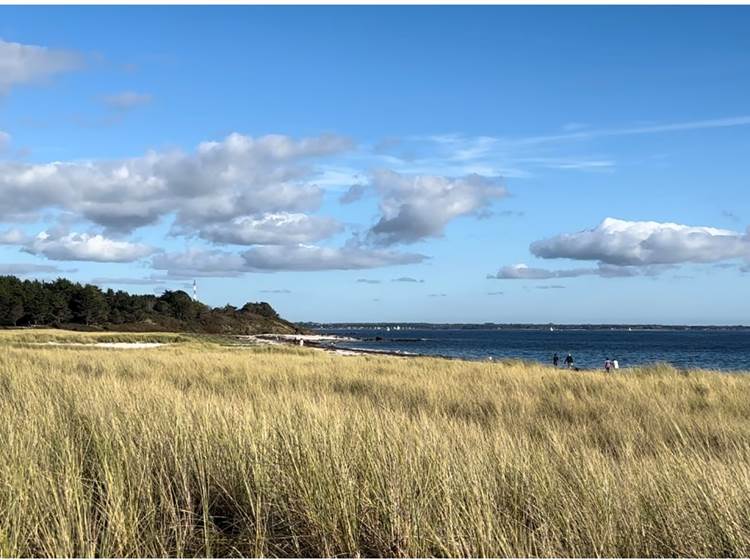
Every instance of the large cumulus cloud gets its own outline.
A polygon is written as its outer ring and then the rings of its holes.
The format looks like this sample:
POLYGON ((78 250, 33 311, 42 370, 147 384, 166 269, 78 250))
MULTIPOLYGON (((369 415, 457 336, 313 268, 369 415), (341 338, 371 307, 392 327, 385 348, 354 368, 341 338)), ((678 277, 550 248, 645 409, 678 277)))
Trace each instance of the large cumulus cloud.
POLYGON ((234 133, 220 142, 204 142, 192 153, 172 152, 150 152, 141 157, 107 162, 55 162, 43 164, 0 163, 0 219, 8 220, 50 208, 66 210, 113 231, 126 232, 155 222, 164 215, 176 214, 176 226, 195 229, 245 216, 257 216, 265 213, 315 210, 320 203, 322 191, 309 181, 312 171, 307 163, 309 159, 339 152, 350 146, 348 140, 333 135, 296 140, 279 134, 255 138, 234 133))
POLYGON ((121 240, 115 240, 107 238, 99 234, 77 233, 69 233, 58 236, 43 232, 34 238, 26 242, 23 246, 23 251, 36 255, 42 255, 51 260, 70 261, 116 262, 120 263, 131 262, 141 259, 155 252, 153 248, 148 245, 121 240))
MULTIPOLYGON (((131 262, 150 256, 155 249, 126 239, 133 231, 169 218, 171 235, 198 238, 215 245, 242 245, 250 248, 243 253, 198 249, 181 254, 160 254, 151 260, 156 269, 191 275, 239 275, 247 272, 285 270, 295 271, 363 269, 422 262, 424 255, 393 250, 394 246, 442 236, 447 225, 458 217, 487 214, 493 202, 508 195, 498 178, 473 174, 457 177, 421 174, 408 175, 385 169, 372 172, 364 189, 377 195, 380 216, 371 228, 354 234, 351 241, 337 248, 318 244, 342 232, 345 226, 333 218, 315 215, 322 202, 323 190, 314 183, 324 159, 349 150, 351 141, 334 134, 298 139, 282 135, 269 135, 256 138, 235 133, 220 141, 203 142, 193 151, 151 151, 139 157, 106 161, 77 161, 40 163, 0 162, 0 220, 8 222, 36 219, 50 211, 67 216, 74 223, 87 223, 90 233, 49 233, 30 240, 14 239, 24 251, 56 260, 87 260, 103 262, 131 262)), ((7 232, 6 243, 13 243, 15 232, 7 232)))
POLYGON ((740 258, 750 258, 750 235, 743 233, 710 227, 648 221, 630 221, 607 218, 594 228, 571 234, 564 234, 532 243, 530 249, 534 255, 547 259, 563 258, 586 261, 595 261, 616 266, 631 265, 649 265, 716 262, 740 258))
POLYGON ((460 216, 477 215, 487 210, 493 201, 507 196, 508 192, 496 177, 486 177, 474 174, 461 177, 452 177, 429 175, 407 175, 388 170, 377 170, 372 175, 371 184, 380 197, 380 219, 369 231, 369 240, 378 245, 391 245, 399 243, 413 243, 431 237, 441 236, 448 223, 460 216))
POLYGON ((120 263, 137 261, 154 253, 158 250, 145 244, 122 240, 112 239, 96 233, 83 233, 69 232, 65 226, 60 225, 41 232, 35 236, 31 236, 18 229, 11 229, 0 232, 0 245, 14 245, 19 247, 23 252, 39 256, 43 256, 50 260, 65 261, 115 262, 120 263))
MULTIPOLYGON (((151 151, 140 157, 109 161, 29 163, 0 162, 0 220, 9 221, 32 218, 51 210, 65 215, 73 222, 87 222, 94 233, 53 235, 15 243, 28 252, 54 259, 130 262, 150 255, 154 249, 123 239, 125 235, 169 216, 172 235, 199 238, 215 245, 244 245, 250 248, 242 253, 197 248, 182 254, 161 254, 152 259, 153 267, 179 275, 240 275, 247 272, 286 270, 295 271, 363 269, 422 262, 424 255, 393 250, 391 246, 411 243, 443 235, 445 227, 457 217, 487 213, 493 201, 508 195, 498 178, 473 175, 458 177, 402 174, 387 170, 375 171, 362 188, 377 194, 381 216, 370 229, 354 234, 351 241, 337 248, 318 245, 344 230, 344 225, 332 218, 314 214, 321 206, 323 190, 314 183, 322 160, 348 150, 352 144, 343 137, 328 135, 299 139, 274 134, 257 138, 234 133, 219 142, 202 142, 193 152, 151 151)), ((15 232, 7 232, 6 242, 13 242, 15 232)))
POLYGON ((595 266, 560 269, 552 269, 528 266, 524 264, 504 266, 495 274, 489 274, 488 278, 508 280, 513 279, 535 280, 589 276, 597 276, 608 278, 659 274, 665 270, 688 263, 714 263, 741 259, 750 264, 750 232, 745 233, 706 226, 694 226, 665 222, 643 221, 629 221, 612 218, 607 218, 594 228, 570 234, 562 234, 532 243, 530 249, 535 256, 546 259, 566 259, 595 263, 595 266))

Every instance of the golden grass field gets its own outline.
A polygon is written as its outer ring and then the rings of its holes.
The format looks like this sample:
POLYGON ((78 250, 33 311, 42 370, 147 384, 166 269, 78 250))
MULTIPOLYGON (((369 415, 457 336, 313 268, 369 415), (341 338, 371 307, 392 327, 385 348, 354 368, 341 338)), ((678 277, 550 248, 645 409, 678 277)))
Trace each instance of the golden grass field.
MULTIPOLYGON (((31 345, 25 342, 89 340, 106 335, 0 330, 0 555, 18 556, 750 556, 750 376, 702 372, 681 373, 665 366, 614 373, 561 371, 541 366, 378 356, 341 356, 316 350, 287 347, 236 348, 176 335, 172 345, 142 351, 31 345)), ((147 340, 150 335, 119 335, 118 340, 147 340)))

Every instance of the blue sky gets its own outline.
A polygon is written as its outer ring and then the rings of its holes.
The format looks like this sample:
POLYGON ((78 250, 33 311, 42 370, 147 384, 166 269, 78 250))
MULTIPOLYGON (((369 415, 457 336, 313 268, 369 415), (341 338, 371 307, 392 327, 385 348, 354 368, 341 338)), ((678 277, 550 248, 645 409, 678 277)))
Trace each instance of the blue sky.
POLYGON ((214 305, 266 299, 291 320, 339 321, 748 323, 750 273, 750 105, 750 10, 739 7, 2 7, 0 20, 0 272, 42 278, 65 277, 143 293, 183 287, 197 277, 202 301, 214 305))

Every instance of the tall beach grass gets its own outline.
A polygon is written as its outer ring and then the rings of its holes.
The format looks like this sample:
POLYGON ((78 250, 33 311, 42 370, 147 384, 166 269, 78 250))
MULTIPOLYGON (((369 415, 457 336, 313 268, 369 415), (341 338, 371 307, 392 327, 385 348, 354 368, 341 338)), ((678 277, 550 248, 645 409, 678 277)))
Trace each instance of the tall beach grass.
POLYGON ((71 331, 48 328, 33 328, 17 329, 5 328, 0 330, 0 345, 15 344, 27 344, 31 345, 46 344, 64 344, 68 343, 79 344, 114 343, 158 343, 167 344, 200 340, 194 335, 188 335, 159 332, 139 332, 135 333, 100 331, 85 332, 71 331))
POLYGON ((612 374, 562 371, 540 366, 378 356, 344 356, 298 348, 231 348, 188 342, 147 350, 27 346, 0 334, 0 555, 14 556, 750 556, 750 376, 706 372, 679 373, 665 365, 612 374))

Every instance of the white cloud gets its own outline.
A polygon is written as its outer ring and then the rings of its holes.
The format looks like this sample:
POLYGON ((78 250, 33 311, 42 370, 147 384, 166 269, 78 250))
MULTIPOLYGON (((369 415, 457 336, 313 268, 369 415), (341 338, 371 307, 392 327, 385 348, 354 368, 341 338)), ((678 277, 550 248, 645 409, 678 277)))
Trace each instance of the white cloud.
POLYGON ((515 280, 529 280, 563 278, 571 278, 583 276, 597 276, 610 278, 615 277, 629 277, 644 274, 639 268, 630 266, 616 266, 600 264, 596 267, 588 268, 581 268, 554 270, 544 268, 530 267, 525 264, 518 264, 503 267, 495 274, 491 274, 486 277, 490 279, 515 280))
POLYGON ((92 235, 85 233, 69 233, 65 235, 55 236, 43 231, 24 246, 24 251, 36 255, 42 255, 51 260, 74 261, 119 262, 132 262, 154 253, 154 249, 146 245, 124 241, 119 241, 106 238, 101 235, 92 235))
POLYGON ((373 159, 379 163, 379 168, 386 168, 407 175, 427 175, 451 177, 460 177, 474 174, 486 177, 516 178, 529 176, 528 169, 521 169, 516 160, 522 155, 506 147, 501 138, 485 137, 470 137, 454 134, 446 135, 418 136, 407 137, 401 140, 401 148, 398 153, 388 154, 373 154, 373 159))
POLYGON ((589 139, 600 137, 640 135, 708 129, 744 126, 750 125, 750 116, 743 115, 734 117, 688 121, 672 123, 652 124, 640 126, 628 126, 616 128, 588 129, 560 134, 545 135, 528 137, 509 141, 519 145, 530 145, 589 139))
POLYGON ((148 94, 131 91, 126 91, 103 97, 104 104, 113 110, 122 111, 127 111, 148 104, 152 101, 152 95, 148 94))
POLYGON ((388 170, 379 170, 373 173, 372 184, 381 197, 380 207, 381 218, 370 230, 369 239, 378 245, 390 245, 398 243, 412 243, 431 237, 441 236, 449 222, 460 216, 477 215, 481 212, 487 210, 493 201, 508 196, 507 190, 499 183, 499 179, 473 175, 457 178, 426 175, 404 175, 388 170))
MULTIPOLYGON (((487 276, 488 279, 546 279, 559 277, 560 271, 555 271, 539 268, 534 268, 524 264, 517 264, 501 267, 497 274, 487 276)), ((571 276, 582 275, 580 274, 575 274, 574 271, 566 271, 571 276)))
POLYGON ((313 181, 318 176, 313 161, 348 149, 351 143, 344 138, 328 135, 296 140, 279 134, 256 138, 232 133, 221 142, 203 142, 192 154, 179 151, 150 152, 141 157, 120 160, 91 162, 52 162, 44 164, 0 163, 0 220, 11 221, 50 210, 64 212, 73 222, 87 220, 105 228, 103 235, 70 234, 66 231, 52 232, 31 240, 24 240, 16 231, 3 233, 0 242, 21 245, 26 251, 56 259, 126 262, 139 259, 153 252, 150 247, 124 240, 116 241, 111 238, 168 217, 173 219, 171 234, 197 236, 218 244, 263 245, 258 251, 238 255, 219 251, 163 256, 152 261, 163 270, 174 270, 175 274, 204 275, 239 275, 251 270, 354 268, 366 268, 378 263, 402 262, 403 255, 352 248, 330 249, 308 245, 342 232, 344 226, 332 218, 307 214, 319 208, 323 192, 313 181), (280 245, 284 249, 272 249, 268 245, 280 245))
POLYGON ((750 259, 750 235, 711 227, 644 221, 626 221, 607 217, 595 228, 571 234, 564 234, 532 243, 530 249, 535 256, 548 259, 561 258, 588 261, 595 261, 616 266, 633 265, 641 266, 671 264, 716 262, 741 258, 750 259))
POLYGON ((562 269, 552 269, 532 267, 522 264, 501 267, 497 274, 490 274, 486 278, 506 280, 510 279, 537 280, 586 276, 597 276, 606 278, 640 276, 654 276, 680 265, 690 263, 714 263, 742 259, 750 264, 750 234, 703 226, 689 226, 680 224, 642 221, 630 221, 606 218, 595 228, 571 234, 564 234, 532 243, 530 249, 535 256, 548 259, 568 259, 598 263, 593 267, 562 269))
POLYGON ((264 246, 253 248, 238 254, 223 251, 195 249, 181 253, 167 253, 155 255, 151 262, 154 269, 166 271, 170 277, 188 278, 195 276, 236 276, 252 272, 347 270, 365 269, 421 262, 427 258, 423 255, 371 249, 350 242, 339 249, 309 245, 283 246, 264 246))
POLYGON ((155 222, 162 216, 175 213, 178 227, 195 229, 210 224, 221 223, 245 216, 259 216, 266 213, 308 211, 319 207, 322 191, 308 181, 313 173, 306 160, 343 151, 350 143, 341 137, 325 136, 296 140, 278 134, 255 138, 232 133, 221 142, 204 142, 191 155, 180 152, 150 152, 138 158, 105 162, 56 162, 41 164, 0 163, 0 220, 49 208, 66 210, 114 231, 127 231, 155 222))
POLYGON ((569 158, 559 157, 555 158, 551 157, 524 157, 517 160, 521 164, 529 164, 549 169, 572 170, 587 170, 592 171, 596 170, 607 171, 615 167, 616 162, 611 159, 589 157, 569 158))
POLYGON ((82 66, 83 61, 81 56, 72 52, 31 45, 27 45, 11 42, 7 42, 0 39, 0 95, 8 93, 13 86, 39 82, 58 74, 77 69, 82 66))
POLYGON ((205 239, 217 243, 248 245, 283 245, 313 242, 328 238, 342 230, 342 225, 332 218, 313 216, 297 213, 277 213, 264 215, 259 218, 246 217, 238 218, 226 223, 212 224, 200 229, 200 236, 205 239))
POLYGON ((581 153, 580 149, 590 149, 583 142, 612 137, 662 134, 750 126, 750 116, 743 115, 733 117, 677 122, 600 128, 574 123, 567 125, 562 133, 521 136, 467 136, 459 134, 446 134, 423 136, 411 136, 400 139, 397 151, 390 145, 385 154, 376 147, 373 155, 383 166, 405 173, 455 176, 475 173, 486 176, 502 176, 508 178, 527 178, 544 169, 555 169, 573 172, 604 172, 612 170, 617 164, 617 158, 609 154, 581 153))

